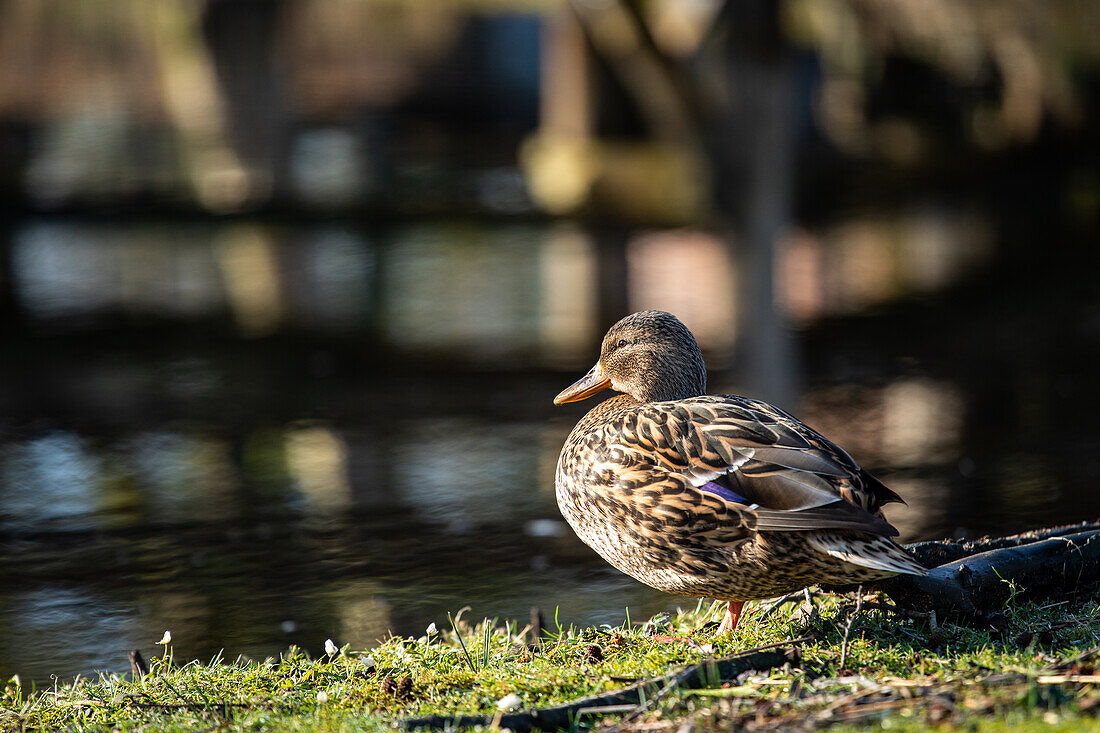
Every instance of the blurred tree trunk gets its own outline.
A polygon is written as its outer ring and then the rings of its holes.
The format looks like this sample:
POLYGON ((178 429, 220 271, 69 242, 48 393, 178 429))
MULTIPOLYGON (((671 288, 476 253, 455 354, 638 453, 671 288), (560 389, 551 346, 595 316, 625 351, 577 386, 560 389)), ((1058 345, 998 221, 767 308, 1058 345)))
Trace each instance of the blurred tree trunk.
POLYGON ((714 199, 718 228, 733 245, 739 282, 737 311, 739 320, 738 341, 742 379, 747 392, 787 408, 795 408, 798 379, 792 344, 775 299, 775 269, 778 243, 790 223, 795 140, 792 128, 793 54, 780 33, 777 3, 769 0, 727 2, 716 21, 707 53, 715 56, 723 77, 723 98, 709 107, 704 117, 704 137, 713 172, 714 199))
POLYGON ((266 184, 272 197, 278 201, 290 193, 288 142, 291 123, 291 109, 276 67, 276 37, 287 0, 210 0, 205 7, 202 20, 203 35, 214 63, 218 84, 225 103, 233 147, 253 178, 266 184))
POLYGON ((24 317, 17 298, 12 259, 12 239, 13 229, 10 216, 2 216, 0 220, 0 332, 9 334, 22 331, 25 325, 24 317))
POLYGON ((31 149, 32 125, 25 120, 0 120, 0 332, 11 333, 24 329, 25 323, 24 315, 17 296, 12 261, 13 251, 13 237, 17 227, 17 211, 25 202, 24 182, 31 149))
POLYGON ((619 229, 609 228, 601 228, 595 235, 597 271, 597 321, 601 328, 606 328, 620 319, 629 312, 627 245, 629 233, 619 229))

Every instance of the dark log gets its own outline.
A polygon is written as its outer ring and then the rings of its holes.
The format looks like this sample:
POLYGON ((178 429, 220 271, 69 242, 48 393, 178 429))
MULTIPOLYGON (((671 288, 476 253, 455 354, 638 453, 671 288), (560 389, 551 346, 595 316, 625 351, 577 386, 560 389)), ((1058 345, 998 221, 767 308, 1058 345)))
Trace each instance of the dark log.
POLYGON ((584 698, 565 704, 523 712, 484 716, 444 716, 438 715, 409 719, 402 722, 402 727, 407 730, 428 728, 439 729, 453 729, 479 726, 510 729, 514 731, 529 731, 534 729, 550 731, 574 727, 578 717, 587 709, 615 706, 635 706, 640 704, 644 693, 649 700, 656 691, 672 686, 684 689, 695 689, 731 679, 744 672, 768 670, 799 659, 798 650, 794 647, 781 647, 775 649, 756 651, 716 660, 708 660, 688 667, 678 672, 650 679, 622 689, 601 695, 584 698))
POLYGON ((1078 591, 1100 579, 1100 529, 1069 534, 1062 534, 970 555, 931 569, 926 577, 900 576, 864 586, 887 593, 901 607, 935 612, 940 619, 971 622, 987 619, 989 612, 1001 607, 1011 598, 1051 598, 1078 591))
POLYGON ((975 540, 949 540, 927 541, 906 545, 907 549, 926 567, 932 568, 983 552, 1033 543, 1041 540, 1096 530, 1100 530, 1100 522, 1092 521, 1077 524, 1032 530, 1020 534, 994 538, 983 538, 975 540))

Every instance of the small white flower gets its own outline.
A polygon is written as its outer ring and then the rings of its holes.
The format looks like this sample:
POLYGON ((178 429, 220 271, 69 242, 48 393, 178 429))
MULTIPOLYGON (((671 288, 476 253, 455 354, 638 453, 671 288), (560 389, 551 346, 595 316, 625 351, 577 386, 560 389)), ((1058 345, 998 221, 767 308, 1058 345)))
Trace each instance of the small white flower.
POLYGON ((503 712, 507 712, 516 709, 522 702, 521 698, 514 693, 509 693, 497 701, 496 705, 497 709, 503 712))
POLYGON ((327 692, 322 690, 317 693, 316 698, 317 703, 327 703, 329 698, 327 692))
POLYGON ((166 645, 172 642, 172 636, 170 630, 166 630, 163 635, 160 641, 156 642, 156 644, 161 645, 166 645))
POLYGON ((433 622, 428 625, 426 631, 427 635, 431 636, 438 632, 436 624, 433 622))
POLYGON ((327 655, 331 657, 335 656, 339 651, 338 647, 334 643, 331 638, 325 640, 325 650, 327 655))
POLYGON ((375 667, 377 666, 376 662, 373 656, 368 655, 360 658, 360 663, 364 666, 368 668, 375 667))

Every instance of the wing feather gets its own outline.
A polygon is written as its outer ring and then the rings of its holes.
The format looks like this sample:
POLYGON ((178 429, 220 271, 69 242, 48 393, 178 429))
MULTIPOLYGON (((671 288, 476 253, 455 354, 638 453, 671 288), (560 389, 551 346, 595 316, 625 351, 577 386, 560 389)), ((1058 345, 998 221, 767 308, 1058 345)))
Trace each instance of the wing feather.
POLYGON ((752 457, 757 460, 786 468, 818 474, 836 477, 846 477, 850 472, 834 459, 821 452, 808 449, 794 449, 778 447, 764 447, 755 449, 752 457))
POLYGON ((660 476, 679 476, 690 488, 719 499, 737 513, 754 514, 756 531, 809 531, 827 529, 848 529, 884 537, 896 536, 899 532, 881 517, 879 505, 901 498, 861 469, 846 452, 786 413, 763 402, 731 395, 643 405, 638 409, 636 436, 661 443, 660 461, 649 468, 660 476))

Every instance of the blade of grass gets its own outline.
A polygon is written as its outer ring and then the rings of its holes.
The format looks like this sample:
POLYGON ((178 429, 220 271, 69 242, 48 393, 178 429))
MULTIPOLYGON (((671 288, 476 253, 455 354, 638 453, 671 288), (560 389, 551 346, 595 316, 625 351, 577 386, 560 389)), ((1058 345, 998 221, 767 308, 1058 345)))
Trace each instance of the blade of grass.
POLYGON ((483 660, 482 669, 489 667, 490 646, 491 638, 491 631, 492 625, 495 625, 496 619, 491 622, 486 617, 483 621, 483 660))
POLYGON ((476 673, 477 669, 465 645, 460 632, 457 628, 456 622, 448 611, 448 619, 452 625, 452 629, 468 664, 472 672, 476 673))

